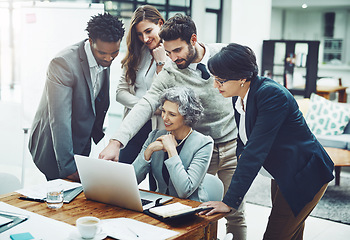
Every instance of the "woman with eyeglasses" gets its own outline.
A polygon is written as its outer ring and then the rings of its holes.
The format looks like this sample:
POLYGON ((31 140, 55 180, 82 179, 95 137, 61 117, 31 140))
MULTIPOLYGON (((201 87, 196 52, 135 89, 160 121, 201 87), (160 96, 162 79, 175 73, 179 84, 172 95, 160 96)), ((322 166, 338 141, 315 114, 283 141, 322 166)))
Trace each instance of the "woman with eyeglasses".
POLYGON ((238 163, 229 188, 222 202, 211 202, 203 203, 204 206, 214 207, 211 211, 200 213, 209 215, 219 212, 231 212, 238 208, 253 181, 259 172, 271 178, 271 189, 272 207, 267 227, 263 239, 285 240, 290 239, 303 239, 304 222, 323 195, 329 182, 334 178, 333 173, 334 164, 324 149, 309 129, 294 98, 286 88, 271 79, 257 76, 258 68, 254 52, 248 47, 237 44, 231 43, 211 58, 208 62, 208 68, 215 78, 214 86, 225 97, 232 97, 236 123, 238 127, 238 138, 237 149, 238 163))
POLYGON ((164 91, 160 99, 162 115, 165 128, 164 130, 153 130, 145 142, 142 149, 137 158, 133 163, 138 183, 142 182, 151 169, 157 184, 157 192, 181 198, 187 198, 198 201, 208 201, 210 196, 204 185, 203 180, 208 169, 214 145, 213 140, 210 136, 206 136, 192 129, 203 114, 203 108, 199 99, 191 88, 181 87, 174 87, 164 91))

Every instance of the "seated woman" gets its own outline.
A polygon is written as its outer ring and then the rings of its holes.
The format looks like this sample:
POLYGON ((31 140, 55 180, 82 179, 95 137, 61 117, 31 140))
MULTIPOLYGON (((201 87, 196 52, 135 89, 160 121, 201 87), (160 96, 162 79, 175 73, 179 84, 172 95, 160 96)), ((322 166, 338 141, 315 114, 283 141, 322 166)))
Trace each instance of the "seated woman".
POLYGON ((213 149, 213 141, 210 136, 206 136, 192 129, 193 125, 200 119, 203 111, 203 107, 191 88, 174 87, 169 89, 164 92, 160 99, 162 115, 162 119, 164 120, 165 130, 153 130, 145 142, 141 151, 133 164, 137 178, 138 183, 145 179, 146 175, 151 170, 156 181, 157 187, 156 191, 165 194, 181 198, 187 198, 198 201, 207 201, 208 195, 203 186, 203 180, 208 169, 213 149))

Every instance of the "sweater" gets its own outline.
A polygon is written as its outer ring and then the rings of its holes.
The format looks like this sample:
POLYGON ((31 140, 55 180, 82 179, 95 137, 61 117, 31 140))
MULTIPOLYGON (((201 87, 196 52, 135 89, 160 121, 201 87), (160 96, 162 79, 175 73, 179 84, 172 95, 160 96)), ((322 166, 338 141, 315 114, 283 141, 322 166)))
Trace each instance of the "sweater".
MULTIPOLYGON (((133 108, 125 118, 112 138, 119 141, 125 146, 128 142, 151 117, 160 105, 159 99, 165 89, 178 86, 186 86, 192 88, 200 99, 204 109, 203 113, 204 115, 194 128, 196 130, 201 133, 212 137, 215 143, 223 143, 237 138, 237 128, 234 119, 234 114, 232 110, 232 102, 230 98, 224 98, 213 86, 214 81, 213 76, 206 80, 202 78, 199 70, 196 71, 190 68, 179 69, 175 63, 171 61, 167 61, 162 70, 154 80, 151 87, 139 102, 133 108)), ((215 55, 225 44, 209 44, 204 45, 210 56, 215 55)))

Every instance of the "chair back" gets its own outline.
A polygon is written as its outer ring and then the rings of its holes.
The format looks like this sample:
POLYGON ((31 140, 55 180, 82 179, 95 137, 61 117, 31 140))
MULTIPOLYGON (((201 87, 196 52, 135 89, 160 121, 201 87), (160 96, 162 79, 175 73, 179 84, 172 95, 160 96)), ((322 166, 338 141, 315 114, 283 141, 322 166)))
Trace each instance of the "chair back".
POLYGON ((222 201, 223 197, 224 190, 224 186, 221 180, 216 176, 207 173, 204 178, 203 183, 204 189, 207 191, 208 195, 209 201, 222 201))
POLYGON ((3 194, 15 191, 21 189, 21 184, 18 178, 12 174, 0 172, 0 194, 3 194))

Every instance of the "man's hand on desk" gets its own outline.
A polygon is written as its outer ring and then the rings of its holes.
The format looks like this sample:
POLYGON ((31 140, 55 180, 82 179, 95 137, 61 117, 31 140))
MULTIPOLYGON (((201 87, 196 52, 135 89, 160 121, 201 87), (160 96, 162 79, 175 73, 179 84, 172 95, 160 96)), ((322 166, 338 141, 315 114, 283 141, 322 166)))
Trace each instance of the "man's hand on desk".
POLYGON ((118 140, 112 139, 111 139, 108 144, 99 155, 100 160, 101 159, 117 161, 119 160, 119 152, 122 144, 118 140))
POLYGON ((212 207, 213 209, 205 211, 199 212, 199 215, 205 215, 209 216, 214 214, 217 213, 227 213, 232 211, 236 211, 236 209, 232 208, 224 203, 220 201, 210 201, 208 202, 203 203, 198 207, 212 207))
POLYGON ((67 175, 67 179, 71 180, 75 182, 80 182, 80 178, 78 173, 76 170, 76 172, 68 176, 67 175))

